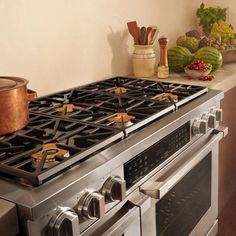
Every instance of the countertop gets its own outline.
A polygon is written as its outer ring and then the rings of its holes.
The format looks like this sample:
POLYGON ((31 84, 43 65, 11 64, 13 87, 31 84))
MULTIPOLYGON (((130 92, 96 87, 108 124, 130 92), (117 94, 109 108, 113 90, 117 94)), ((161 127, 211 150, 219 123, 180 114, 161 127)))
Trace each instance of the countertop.
MULTIPOLYGON (((206 86, 206 87, 219 90, 224 90, 222 91, 226 92, 236 86, 236 63, 228 63, 226 64, 225 64, 218 70, 214 73, 213 74, 215 75, 215 79, 214 79, 210 81, 203 81, 196 79, 188 80, 186 74, 182 73, 176 74, 178 73, 170 73, 170 74, 169 78, 165 79, 158 79, 159 81, 168 82, 172 82, 186 84, 190 84, 202 86, 206 86)), ((152 77, 151 80, 156 79, 157 79, 157 77, 152 77)))
POLYGON ((18 231, 19 233, 18 226, 17 212, 15 204, 12 203, 4 200, 2 199, 0 199, 0 235, 9 236, 17 235, 18 231))

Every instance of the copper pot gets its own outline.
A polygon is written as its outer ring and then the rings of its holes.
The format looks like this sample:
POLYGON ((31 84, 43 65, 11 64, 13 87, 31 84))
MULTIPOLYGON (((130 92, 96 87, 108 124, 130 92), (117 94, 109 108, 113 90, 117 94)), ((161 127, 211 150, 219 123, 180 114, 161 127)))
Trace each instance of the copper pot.
POLYGON ((28 105, 29 101, 37 97, 36 91, 28 90, 27 87, 28 80, 22 78, 14 77, 0 77, 0 137, 8 133, 14 132, 22 128, 27 125, 29 117, 28 105))

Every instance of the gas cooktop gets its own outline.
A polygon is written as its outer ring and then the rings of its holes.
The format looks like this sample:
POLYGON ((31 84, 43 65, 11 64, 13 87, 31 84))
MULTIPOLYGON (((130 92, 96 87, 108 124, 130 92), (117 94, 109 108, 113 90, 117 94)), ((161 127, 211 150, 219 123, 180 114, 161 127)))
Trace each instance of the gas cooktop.
POLYGON ((123 77, 116 77, 102 81, 41 97, 29 103, 30 116, 28 125, 23 129, 0 138, 0 175, 6 178, 13 179, 24 185, 37 186, 52 178, 62 172, 79 162, 112 145, 119 140, 125 138, 128 134, 169 113, 172 112, 182 105, 207 92, 207 88, 196 86, 146 80, 123 77))

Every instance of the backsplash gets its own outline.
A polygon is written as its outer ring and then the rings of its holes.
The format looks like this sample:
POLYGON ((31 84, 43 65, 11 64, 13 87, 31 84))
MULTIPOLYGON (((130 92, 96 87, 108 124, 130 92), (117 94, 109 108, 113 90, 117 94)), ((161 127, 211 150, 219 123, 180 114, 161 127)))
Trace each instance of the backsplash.
MULTIPOLYGON (((132 73, 131 56, 133 49, 133 43, 127 29, 126 22, 136 20, 142 25, 157 25, 160 29, 158 37, 165 35, 169 38, 169 46, 174 45, 177 36, 188 30, 197 26, 195 12, 201 1, 171 0, 173 1, 157 0, 137 1, 133 0, 127 1, 114 0, 86 1, 68 0, 48 1, 37 1, 22 0, 18 1, 0 1, 0 27, 1 31, 0 44, 0 71, 1 75, 11 75, 23 77, 30 81, 28 87, 37 91, 40 96, 45 94, 118 75, 126 75, 132 73)), ((234 0, 226 0, 223 5, 229 8, 230 20, 235 23, 235 18, 232 14, 235 5, 234 0)), ((222 5, 222 1, 203 1, 206 3, 217 5, 217 2, 222 5)), ((159 58, 157 41, 154 47, 159 58)))

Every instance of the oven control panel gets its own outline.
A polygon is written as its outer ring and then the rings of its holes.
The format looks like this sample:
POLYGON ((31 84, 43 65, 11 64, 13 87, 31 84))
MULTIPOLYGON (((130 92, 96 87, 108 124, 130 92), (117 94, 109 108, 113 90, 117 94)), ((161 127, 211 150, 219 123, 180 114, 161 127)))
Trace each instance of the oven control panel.
POLYGON ((48 229, 48 234, 51 236, 64 235, 64 230, 69 233, 68 235, 74 236, 78 236, 80 231, 86 229, 88 225, 93 223, 98 219, 102 219, 105 215, 107 211, 106 207, 108 204, 113 202, 115 204, 119 202, 124 200, 126 196, 126 185, 125 181, 120 176, 116 175, 111 175, 104 181, 106 182, 101 182, 101 186, 97 190, 88 189, 82 192, 76 203, 73 200, 70 207, 58 207, 52 216, 49 222, 48 229))
POLYGON ((222 109, 214 107, 213 107, 209 110, 202 113, 200 117, 196 118, 193 122, 192 127, 192 134, 194 135, 205 134, 207 131, 207 129, 213 129, 217 127, 217 122, 222 121, 223 119, 223 113, 222 109))
POLYGON ((124 177, 126 181, 126 188, 129 189, 139 180, 150 172, 176 152, 189 142, 190 142, 190 122, 188 122, 183 125, 150 147, 140 154, 136 156, 124 164, 124 177))

